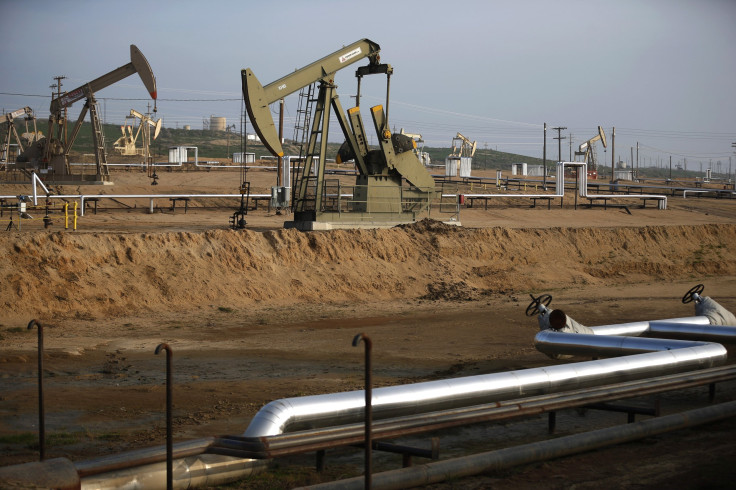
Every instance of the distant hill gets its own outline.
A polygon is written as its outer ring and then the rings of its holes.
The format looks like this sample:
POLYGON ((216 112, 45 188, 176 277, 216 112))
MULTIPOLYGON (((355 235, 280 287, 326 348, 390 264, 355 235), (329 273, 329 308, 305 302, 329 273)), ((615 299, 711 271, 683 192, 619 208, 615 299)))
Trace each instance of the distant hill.
MULTIPOLYGON (((162 128, 158 138, 152 143, 156 161, 165 160, 168 156, 168 148, 174 146, 197 146, 200 160, 232 158, 232 154, 242 151, 240 134, 209 130, 162 128)), ((490 149, 478 149, 473 157, 473 169, 489 169, 510 170, 512 163, 526 163, 530 165, 542 165, 542 159, 522 155, 497 151, 490 149)), ((640 168, 640 175, 652 178, 691 178, 702 173, 691 171, 648 168, 640 168)), ((84 122, 72 150, 72 154, 92 153, 91 123, 84 122)), ((122 134, 120 125, 107 124, 103 125, 109 162, 114 163, 117 155, 113 150, 113 144, 122 134)), ((443 164, 446 158, 451 152, 451 147, 424 147, 423 151, 429 153, 434 164, 443 164)), ((256 158, 270 155, 262 144, 249 141, 245 151, 256 154, 256 158)), ((299 155, 299 146, 287 138, 284 150, 286 155, 299 155)), ((340 144, 329 142, 327 150, 328 158, 335 158, 340 144)), ((39 120, 37 129, 47 134, 47 121, 39 120)), ((554 166, 556 160, 552 156, 547 162, 550 167, 554 166)), ((604 166, 602 170, 610 175, 610 166, 604 166)), ((0 130, 0 139, 4 138, 3 126, 0 130)), ((141 148, 141 138, 139 137, 137 146, 141 148)), ((132 157, 125 157, 129 162, 132 157)))
MULTIPOLYGON (((242 151, 241 134, 216 131, 192 129, 188 130, 163 127, 152 148, 157 160, 167 158, 169 146, 197 146, 200 159, 215 159, 232 158, 232 154, 242 151)), ((542 165, 542 159, 487 149, 478 149, 473 160, 473 168, 487 168, 510 169, 511 164, 525 162, 531 165, 542 165)), ((93 149, 90 123, 84 122, 71 152, 78 154, 92 153, 93 149)), ((112 145, 122 134, 120 125, 106 124, 103 127, 109 162, 114 162, 116 154, 113 150, 112 145)), ((450 147, 441 148, 425 147, 422 150, 428 153, 435 164, 442 164, 451 151, 450 147)), ((257 158, 270 155, 262 144, 248 141, 246 151, 255 154, 257 158)), ((286 155, 299 155, 299 146, 287 138, 284 150, 286 155)), ((336 143, 328 143, 328 158, 335 158, 340 145, 336 143)), ((48 135, 46 122, 39 120, 38 129, 48 135)), ((142 142, 140 136, 136 145, 140 148, 142 142)))

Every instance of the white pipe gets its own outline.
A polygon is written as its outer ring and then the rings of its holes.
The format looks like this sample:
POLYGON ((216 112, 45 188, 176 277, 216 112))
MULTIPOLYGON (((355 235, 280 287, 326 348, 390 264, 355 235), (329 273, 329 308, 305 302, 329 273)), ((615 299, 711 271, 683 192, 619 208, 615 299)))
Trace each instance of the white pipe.
MULTIPOLYGON (((103 198, 116 199, 128 199, 181 198, 240 198, 242 194, 91 194, 89 195, 80 194, 76 195, 48 195, 47 199, 80 199, 80 216, 84 216, 85 206, 85 199, 95 198, 99 199, 103 198)), ((267 198, 272 196, 269 194, 250 194, 249 197, 254 198, 267 198)), ((0 196, 0 198, 17 198, 17 196, 0 196)))
POLYGON ((667 209, 667 197, 663 195, 649 194, 628 195, 602 194, 589 195, 587 188, 587 163, 583 162, 557 162, 555 182, 555 194, 512 194, 506 193, 472 194, 463 194, 468 198, 490 198, 494 197, 501 198, 525 198, 564 197, 564 167, 580 167, 582 170, 578 172, 579 196, 586 198, 599 198, 603 199, 620 198, 631 198, 642 199, 646 198, 658 200, 658 209, 667 209))
POLYGON ((34 171, 32 173, 33 200, 34 206, 38 205, 37 200, 37 189, 36 184, 40 185, 46 193, 47 196, 51 193, 34 171))

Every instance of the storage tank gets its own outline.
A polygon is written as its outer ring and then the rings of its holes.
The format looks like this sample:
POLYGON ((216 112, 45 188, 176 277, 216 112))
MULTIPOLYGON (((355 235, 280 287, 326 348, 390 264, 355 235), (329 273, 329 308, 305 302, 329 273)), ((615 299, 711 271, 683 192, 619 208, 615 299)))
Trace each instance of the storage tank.
POLYGON ((184 124, 183 129, 187 131, 191 130, 191 125, 185 125, 184 124))
POLYGON ((458 168, 461 160, 459 156, 450 156, 446 157, 445 162, 445 176, 449 177, 453 177, 457 176, 458 172, 458 168))
POLYGON ((251 164, 255 164, 255 153, 250 153, 252 152, 245 153, 245 163, 243 160, 243 152, 233 153, 233 163, 237 163, 242 164, 242 163, 251 164))
POLYGON ((222 117, 210 116, 210 125, 209 127, 211 131, 226 131, 226 118, 222 117))
POLYGON ((471 177, 472 167, 472 157, 460 157, 460 165, 458 175, 462 178, 466 178, 471 177))
POLYGON ((174 147, 169 147, 169 155, 168 164, 181 164, 189 159, 188 158, 187 151, 187 147, 181 146, 174 147))

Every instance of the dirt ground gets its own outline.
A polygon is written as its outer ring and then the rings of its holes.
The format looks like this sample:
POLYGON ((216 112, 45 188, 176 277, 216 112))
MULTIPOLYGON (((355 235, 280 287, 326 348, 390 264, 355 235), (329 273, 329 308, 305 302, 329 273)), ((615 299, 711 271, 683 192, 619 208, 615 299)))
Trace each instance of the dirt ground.
MULTIPOLYGON (((554 364, 533 347, 537 319, 524 316, 530 294, 551 293, 555 305, 586 325, 694 315, 692 305, 681 304, 682 294, 697 283, 706 284, 705 292, 733 312, 736 308, 736 200, 669 198, 669 210, 640 209, 636 201, 627 209, 574 208, 567 198, 563 208, 530 208, 528 199, 495 200, 485 207, 460 209, 461 228, 430 222, 384 230, 342 230, 308 233, 281 229, 289 216, 260 207, 249 212, 247 230, 230 230, 228 224, 238 199, 191 200, 187 212, 159 198, 151 215, 148 200, 122 201, 102 200, 77 220, 77 231, 63 229, 64 218, 56 206, 49 230, 42 227, 42 208, 28 211, 34 218, 1 235, 0 294, 0 466, 37 459, 36 332, 25 327, 33 317, 44 326, 47 457, 65 456, 75 461, 164 443, 164 359, 153 352, 162 341, 173 347, 175 440, 243 432, 262 404, 280 398, 363 388, 363 351, 350 346, 355 334, 363 332, 373 340, 374 384, 388 385, 554 364)), ((573 457, 439 485, 431 488, 729 488, 734 478, 736 420, 573 457)), ((156 189, 141 172, 115 172, 111 187, 58 189, 66 194, 199 193, 238 193, 239 172, 162 173, 156 189)), ((546 417, 514 425, 441 434, 442 457, 518 444, 546 437, 546 417)), ((360 450, 328 454, 326 475, 315 474, 312 459, 298 458, 279 463, 280 480, 261 475, 239 484, 238 488, 273 488, 359 475, 362 467, 360 450)), ((572 414, 558 420, 558 436, 611 424, 612 417, 572 414)), ((704 405, 706 388, 665 396, 663 411, 704 405)), ((275 178, 273 172, 249 172, 253 193, 266 193, 275 178)), ((378 456, 377 469, 395 469, 402 463, 396 456, 378 456)), ((722 383, 718 400, 736 399, 736 383, 722 383)), ((0 185, 0 194, 29 193, 28 186, 0 185)))

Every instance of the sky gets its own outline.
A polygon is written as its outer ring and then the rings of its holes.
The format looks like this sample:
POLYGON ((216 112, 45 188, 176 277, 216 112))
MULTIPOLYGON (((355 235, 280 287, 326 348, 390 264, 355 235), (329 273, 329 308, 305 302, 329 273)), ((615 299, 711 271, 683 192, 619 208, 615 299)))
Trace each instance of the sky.
MULTIPOLYGON (((392 129, 421 134, 427 147, 449 147, 458 131, 482 147, 541 158, 547 124, 547 159, 558 159, 557 131, 550 128, 562 127, 561 158, 567 160, 578 145, 604 129, 609 148, 595 144, 599 160, 611 161, 614 127, 616 160, 635 161, 637 144, 640 166, 683 164, 690 170, 736 167, 732 144, 736 142, 736 0, 573 0, 419 1, 283 0, 276 2, 240 0, 181 1, 0 0, 0 29, 5 35, 0 47, 0 108, 4 113, 29 105, 42 120, 47 118, 54 77, 63 76, 62 89, 70 91, 129 62, 132 43, 145 55, 157 80, 156 118, 162 118, 165 127, 202 129, 211 116, 223 117, 240 132, 243 109, 240 70, 251 67, 263 86, 364 37, 381 45, 381 62, 391 64, 389 120, 392 129)), ((145 113, 151 100, 138 76, 133 75, 96 93, 105 123, 124 125, 131 109, 145 113)), ((355 105, 355 68, 366 63, 361 61, 337 73, 335 80, 344 110, 355 105)), ((385 76, 364 77, 360 107, 386 104, 385 76)), ((297 95, 285 99, 285 137, 292 138, 298 107, 297 95)), ((331 123, 330 140, 342 141, 339 125, 331 123)), ((70 107, 70 119, 77 120, 83 101, 70 107)), ((365 126, 371 127, 368 109, 362 110, 365 126)), ((277 121, 278 103, 272 109, 277 121)), ((248 121, 245 131, 254 132, 248 121)))

